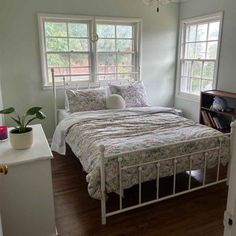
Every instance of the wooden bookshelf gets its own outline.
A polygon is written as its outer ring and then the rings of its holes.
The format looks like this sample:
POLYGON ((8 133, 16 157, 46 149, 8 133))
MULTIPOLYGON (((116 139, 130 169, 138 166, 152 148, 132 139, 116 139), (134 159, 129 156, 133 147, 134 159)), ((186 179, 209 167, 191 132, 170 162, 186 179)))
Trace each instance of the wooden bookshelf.
POLYGON ((201 93, 200 111, 200 116, 199 120, 201 124, 206 125, 207 125, 220 131, 225 133, 230 132, 230 123, 234 120, 236 119, 236 93, 233 93, 216 90, 212 90, 208 91, 205 91, 201 93), (232 110, 217 111, 212 109, 211 108, 211 104, 212 105, 216 96, 222 98, 224 98, 227 102, 227 108, 232 110))

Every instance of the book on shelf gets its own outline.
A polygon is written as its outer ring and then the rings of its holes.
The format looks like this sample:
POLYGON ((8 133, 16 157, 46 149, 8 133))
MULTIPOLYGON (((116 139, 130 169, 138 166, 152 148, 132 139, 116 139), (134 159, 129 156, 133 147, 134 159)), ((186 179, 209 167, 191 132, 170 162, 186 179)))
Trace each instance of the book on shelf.
POLYGON ((206 111, 201 111, 203 119, 203 120, 205 124, 206 125, 210 127, 213 127, 213 125, 212 125, 209 117, 208 116, 206 111))
POLYGON ((207 112, 207 114, 210 120, 211 124, 213 128, 217 128, 217 127, 214 120, 212 115, 210 114, 212 113, 207 112))
POLYGON ((215 122, 217 130, 218 129, 222 129, 222 128, 219 121, 218 117, 214 116, 216 117, 213 117, 214 122, 215 122))

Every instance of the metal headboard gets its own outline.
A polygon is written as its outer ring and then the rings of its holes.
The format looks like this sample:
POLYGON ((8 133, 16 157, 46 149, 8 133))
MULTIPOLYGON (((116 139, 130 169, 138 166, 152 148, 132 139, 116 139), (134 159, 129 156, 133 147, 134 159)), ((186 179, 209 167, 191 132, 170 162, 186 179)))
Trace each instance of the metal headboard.
MULTIPOLYGON (((60 78, 62 77, 63 82, 64 100, 65 102, 66 96, 66 90, 68 87, 69 83, 67 83, 66 78, 67 75, 55 75, 55 71, 54 68, 51 68, 52 83, 53 91, 53 99, 54 117, 54 125, 56 129, 56 127, 58 123, 58 118, 57 113, 58 109, 57 104, 57 85, 55 80, 57 77, 60 78)), ((89 82, 84 86, 79 86, 77 83, 76 88, 76 89, 80 89, 99 88, 101 87, 101 83, 99 82, 92 86, 90 82, 89 82)), ((120 84, 120 85, 124 84, 124 81, 112 81, 110 80, 108 81, 104 80, 102 86, 107 86, 115 82, 115 84, 120 84)), ((140 80, 136 80, 128 79, 129 80, 124 80, 129 83, 130 83, 133 81, 138 81, 140 80)))

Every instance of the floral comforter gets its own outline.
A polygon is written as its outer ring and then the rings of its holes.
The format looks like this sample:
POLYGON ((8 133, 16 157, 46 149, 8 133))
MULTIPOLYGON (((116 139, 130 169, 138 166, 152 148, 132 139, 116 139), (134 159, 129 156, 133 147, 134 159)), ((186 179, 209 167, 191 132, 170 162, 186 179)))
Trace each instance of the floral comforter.
MULTIPOLYGON (((100 199, 100 154, 99 145, 105 145, 106 181, 106 186, 107 192, 118 192, 119 184, 118 163, 116 154, 152 147, 158 147, 152 150, 144 150, 137 153, 127 154, 122 155, 123 160, 121 165, 129 165, 163 159, 217 147, 221 139, 223 149, 220 151, 221 161, 222 165, 226 165, 230 156, 230 141, 228 137, 213 137, 222 133, 177 115, 174 109, 155 107, 145 107, 120 110, 109 110, 75 113, 61 122, 58 126, 53 137, 52 150, 64 154, 65 152, 65 141, 69 145, 74 153, 79 159, 87 175, 88 191, 92 198, 100 199), (189 140, 201 138, 202 137, 209 137, 209 139, 201 141, 188 142, 189 140), (181 141, 188 141, 183 144, 174 144, 181 141), (165 147, 169 144, 171 146, 165 147)), ((136 167, 122 171, 122 180, 123 188, 128 188, 138 183, 138 171, 136 167)), ((156 169, 155 165, 146 165, 142 171, 142 182, 156 179, 156 169)), ((161 177, 173 175, 173 161, 165 161, 161 162, 160 175, 161 177)), ((207 167, 212 168, 216 166, 219 152, 216 150, 207 153, 207 167)), ((178 159, 177 168, 178 173, 189 170, 189 158, 186 157, 178 159)), ((204 158, 203 154, 194 154, 193 169, 199 169, 204 167, 204 158)))

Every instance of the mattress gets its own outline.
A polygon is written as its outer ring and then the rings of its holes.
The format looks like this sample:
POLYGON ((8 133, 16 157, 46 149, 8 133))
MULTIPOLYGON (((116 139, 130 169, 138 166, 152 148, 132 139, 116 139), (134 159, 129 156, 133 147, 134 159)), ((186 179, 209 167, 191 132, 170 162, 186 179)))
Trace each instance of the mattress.
MULTIPOLYGON (((88 191, 92 198, 100 199, 101 195, 100 188, 100 154, 99 145, 105 145, 106 167, 106 186, 107 192, 114 192, 118 193, 119 185, 119 177, 118 164, 116 154, 124 153, 122 164, 129 165, 150 161, 159 160, 189 153, 198 152, 205 149, 214 148, 218 146, 220 141, 218 137, 221 133, 211 128, 199 124, 178 115, 174 109, 170 109, 157 107, 145 107, 120 110, 110 110, 87 112, 81 112, 72 114, 61 122, 57 128, 53 138, 52 149, 58 152, 64 152, 64 142, 68 143, 75 155, 79 158, 84 170, 87 174, 88 191), (209 139, 203 141, 199 140, 189 143, 189 140, 202 138, 209 137, 209 139), (135 150, 141 150, 138 155, 129 153, 135 150), (143 150, 144 148, 158 147, 153 150, 143 150), (186 144, 177 144, 181 141, 186 141, 186 144), (164 145, 170 145, 168 148, 164 145)), ((123 171, 123 176, 122 183, 124 188, 129 188, 138 183, 138 173, 137 167, 123 171)), ((224 150, 220 153, 222 165, 226 165, 229 159, 230 141, 228 137, 224 137, 221 141, 224 150)), ((154 165, 147 165, 142 172, 142 181, 145 182, 156 178, 156 171, 154 165)), ((173 175, 173 165, 171 161, 166 161, 161 165, 160 177, 173 175)), ((177 174, 189 170, 189 160, 186 156, 177 163, 177 174)), ((219 154, 217 150, 208 154, 207 167, 212 168, 216 166, 219 154)), ((203 154, 195 154, 193 164, 193 169, 199 169, 204 167, 204 158, 203 154)))

